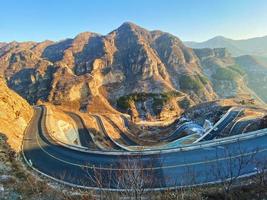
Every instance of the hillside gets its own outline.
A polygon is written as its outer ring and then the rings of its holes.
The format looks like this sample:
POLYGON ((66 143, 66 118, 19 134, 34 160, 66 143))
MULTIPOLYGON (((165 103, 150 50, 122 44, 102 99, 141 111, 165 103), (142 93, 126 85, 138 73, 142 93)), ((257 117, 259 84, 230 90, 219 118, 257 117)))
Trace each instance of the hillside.
POLYGON ((1 106, 0 115, 0 123, 1 121, 0 129, 0 133, 6 136, 9 144, 14 150, 18 151, 20 150, 21 142, 23 137, 23 133, 29 122, 33 113, 33 111, 29 104, 21 97, 7 87, 5 83, 1 78, 0 80, 0 108, 1 106))
POLYGON ((212 83, 213 88, 220 98, 225 98, 244 95, 250 94, 250 90, 247 87, 246 83, 244 79, 245 73, 238 64, 235 59, 231 57, 230 53, 226 49, 222 48, 210 49, 204 48, 206 49, 194 49, 195 53, 199 57, 201 64, 204 73, 207 77, 212 83))
POLYGON ((233 56, 252 55, 263 56, 267 57, 267 36, 248 39, 240 40, 234 40, 220 36, 218 36, 203 42, 184 42, 186 46, 193 48, 226 48, 233 56))
POLYGON ((267 79, 267 64, 265 60, 256 56, 252 56, 246 55, 248 56, 242 56, 235 58, 236 61, 239 65, 241 69, 245 72, 246 76, 246 80, 248 87, 250 87, 255 93, 258 96, 267 103, 267 85, 266 87, 267 79))

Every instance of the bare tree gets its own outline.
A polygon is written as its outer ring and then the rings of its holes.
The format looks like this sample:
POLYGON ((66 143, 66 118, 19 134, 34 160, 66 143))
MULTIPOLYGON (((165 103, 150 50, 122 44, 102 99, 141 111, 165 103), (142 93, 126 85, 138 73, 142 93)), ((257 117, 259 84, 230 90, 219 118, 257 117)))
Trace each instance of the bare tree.
POLYGON ((145 188, 153 188, 156 182, 155 182, 157 178, 156 177, 155 171, 152 164, 153 162, 153 158, 147 163, 145 165, 141 155, 133 155, 135 156, 130 156, 125 159, 120 161, 120 168, 125 170, 119 170, 117 175, 119 187, 124 189, 123 192, 125 196, 130 197, 130 199, 141 199, 143 195, 144 197, 145 192, 145 188))
POLYGON ((224 197, 224 199, 229 199, 231 194, 231 192, 230 194, 232 187, 241 183, 237 180, 243 175, 245 169, 249 166, 254 163, 254 159, 256 154, 257 154, 258 150, 256 149, 252 151, 251 149, 248 151, 240 146, 239 142, 235 148, 234 148, 227 145, 223 146, 223 150, 218 150, 216 147, 216 156, 214 164, 211 165, 211 175, 216 178, 215 179, 219 181, 221 186, 222 186, 224 197))
MULTIPOLYGON (((117 196, 124 197, 130 199, 141 200, 145 195, 147 196, 146 188, 153 188, 156 183, 159 183, 155 180, 157 180, 156 170, 153 169, 153 158, 151 158, 146 163, 142 158, 142 155, 130 155, 126 157, 121 157, 117 163, 112 166, 106 167, 97 166, 86 167, 85 169, 87 172, 88 176, 99 190, 100 199, 112 199, 112 198, 116 199, 120 198, 117 196), (107 189, 109 188, 119 189, 114 193, 107 189)), ((157 166, 157 168, 161 166, 157 166)))
POLYGON ((112 200, 113 199, 118 199, 115 193, 108 189, 115 185, 116 178, 115 175, 116 171, 113 170, 112 166, 106 167, 99 166, 97 167, 93 165, 94 166, 89 166, 89 165, 85 167, 84 168, 88 176, 88 180, 97 188, 98 188, 97 196, 98 196, 100 200, 103 199, 103 200, 108 199, 112 200))

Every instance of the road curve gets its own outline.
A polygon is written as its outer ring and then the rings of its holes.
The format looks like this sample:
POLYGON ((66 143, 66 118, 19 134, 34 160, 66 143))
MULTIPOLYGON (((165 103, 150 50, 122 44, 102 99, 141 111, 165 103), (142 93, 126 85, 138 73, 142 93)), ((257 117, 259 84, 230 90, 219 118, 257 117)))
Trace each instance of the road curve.
POLYGON ((119 154, 115 153, 91 152, 81 152, 61 146, 53 142, 46 131, 44 117, 42 108, 36 108, 34 116, 29 125, 24 137, 23 148, 23 154, 28 163, 32 163, 32 167, 49 176, 62 181, 82 187, 92 188, 96 189, 100 187, 103 189, 116 190, 120 190, 129 189, 129 185, 124 181, 131 176, 131 172, 138 172, 141 177, 145 179, 143 187, 148 190, 155 189, 166 189, 178 187, 219 182, 231 177, 235 175, 239 177, 255 173, 256 162, 243 162, 248 164, 243 167, 241 171, 237 170, 240 159, 250 161, 252 158, 263 162, 267 155, 267 134, 262 135, 248 139, 240 140, 239 143, 230 141, 226 144, 218 146, 214 144, 207 148, 195 148, 191 150, 181 151, 163 151, 160 153, 148 153, 136 152, 134 153, 126 152, 119 154), (226 169, 231 162, 231 171, 222 169, 226 169), (95 183, 98 181, 101 175, 101 185, 95 183), (122 177, 128 177, 123 179, 122 177))
POLYGON ((182 124, 173 132, 173 133, 167 136, 161 138, 161 140, 162 140, 166 141, 171 142, 179 139, 184 136, 180 134, 182 133, 180 132, 194 128, 198 128, 198 129, 202 128, 203 129, 201 126, 192 122, 187 122, 182 124))

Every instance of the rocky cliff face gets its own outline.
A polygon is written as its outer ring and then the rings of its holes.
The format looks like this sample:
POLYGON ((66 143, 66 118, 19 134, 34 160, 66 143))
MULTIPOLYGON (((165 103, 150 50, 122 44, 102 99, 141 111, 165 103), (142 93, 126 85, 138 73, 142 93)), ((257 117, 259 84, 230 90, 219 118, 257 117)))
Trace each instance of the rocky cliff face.
POLYGON ((8 142, 12 148, 18 151, 20 147, 23 136, 23 133, 33 113, 33 111, 29 104, 28 104, 26 100, 25 100, 7 87, 5 83, 1 78, 0 80, 0 123, 1 121, 0 128, 0 133, 6 135, 8 139, 8 142))

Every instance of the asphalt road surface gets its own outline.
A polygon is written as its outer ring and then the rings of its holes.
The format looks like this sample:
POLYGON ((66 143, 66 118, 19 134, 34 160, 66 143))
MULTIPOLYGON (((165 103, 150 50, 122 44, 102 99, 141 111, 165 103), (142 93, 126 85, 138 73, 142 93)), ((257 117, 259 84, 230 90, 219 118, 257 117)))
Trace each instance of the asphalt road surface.
POLYGON ((108 152, 81 152, 61 146, 52 141, 45 129, 45 125, 42 108, 36 108, 34 117, 29 125, 24 138, 23 151, 26 159, 32 163, 32 167, 36 168, 41 172, 50 176, 56 179, 81 186, 110 189, 129 189, 133 188, 129 181, 133 176, 140 175, 139 180, 143 179, 143 188, 151 189, 155 188, 162 189, 167 189, 171 187, 187 186, 198 184, 204 184, 219 181, 223 181, 229 178, 254 173, 257 167, 254 161, 266 161, 267 153, 267 135, 260 136, 236 142, 230 142, 226 145, 214 145, 207 148, 198 148, 191 150, 185 150, 181 151, 175 150, 171 152, 162 151, 161 153, 134 153, 124 152, 120 154, 108 152), (239 166, 241 162, 247 164, 243 166, 239 166))
POLYGON ((99 129, 104 136, 106 138, 103 138, 109 142, 110 145, 111 143, 111 148, 115 150, 122 150, 122 148, 113 142, 110 137, 106 131, 106 130, 100 117, 96 115, 92 115, 96 120, 97 124, 99 128, 99 129))

